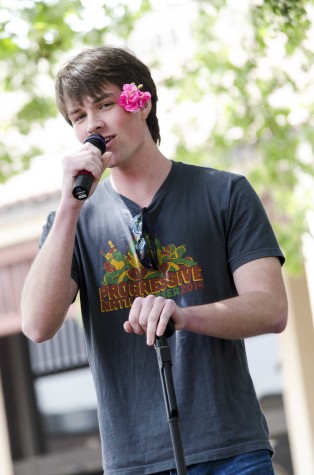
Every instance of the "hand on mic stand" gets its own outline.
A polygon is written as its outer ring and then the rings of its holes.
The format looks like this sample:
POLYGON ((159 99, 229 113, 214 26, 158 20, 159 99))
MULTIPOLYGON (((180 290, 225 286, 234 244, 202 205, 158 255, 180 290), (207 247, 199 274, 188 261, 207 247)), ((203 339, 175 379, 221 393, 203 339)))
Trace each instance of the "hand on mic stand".
MULTIPOLYGON (((85 200, 88 196, 94 179, 92 174, 86 170, 82 170, 76 177, 74 185, 72 191, 73 196, 78 200, 85 200)), ((90 143, 99 149, 102 156, 106 151, 106 144, 105 140, 103 136, 99 134, 93 134, 85 139, 84 143, 90 143)))

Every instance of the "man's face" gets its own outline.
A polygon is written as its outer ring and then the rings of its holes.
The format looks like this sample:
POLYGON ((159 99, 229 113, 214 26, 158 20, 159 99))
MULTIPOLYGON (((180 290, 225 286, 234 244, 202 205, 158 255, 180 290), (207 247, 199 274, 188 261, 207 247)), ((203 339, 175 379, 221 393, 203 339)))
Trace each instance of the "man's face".
POLYGON ((81 143, 92 133, 100 133, 106 140, 107 151, 112 152, 112 158, 110 162, 110 167, 121 166, 125 165, 140 149, 144 142, 145 138, 149 132, 146 122, 150 109, 150 103, 147 103, 145 108, 138 112, 126 112, 118 103, 121 91, 116 85, 110 84, 106 84, 101 95, 96 97, 85 97, 82 103, 72 103, 68 105, 68 114, 72 124, 76 136, 81 143))

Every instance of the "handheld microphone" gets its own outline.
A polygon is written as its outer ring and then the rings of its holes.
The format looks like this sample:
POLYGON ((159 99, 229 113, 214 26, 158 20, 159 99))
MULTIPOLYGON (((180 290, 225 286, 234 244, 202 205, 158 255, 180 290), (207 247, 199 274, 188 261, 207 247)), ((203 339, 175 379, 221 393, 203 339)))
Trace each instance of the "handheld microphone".
MULTIPOLYGON (((78 200, 84 200, 88 197, 93 181, 93 176, 89 171, 83 170, 76 176, 74 185, 72 191, 72 195, 78 200)), ((102 155, 106 152, 106 144, 105 140, 103 136, 99 134, 92 134, 85 139, 84 144, 88 142, 90 143, 99 149, 102 155)))

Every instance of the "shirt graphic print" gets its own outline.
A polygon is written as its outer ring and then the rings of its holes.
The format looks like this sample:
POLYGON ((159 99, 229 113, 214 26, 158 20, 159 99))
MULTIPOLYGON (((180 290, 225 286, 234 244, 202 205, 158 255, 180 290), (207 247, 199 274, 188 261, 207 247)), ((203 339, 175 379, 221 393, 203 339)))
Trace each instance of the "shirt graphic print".
POLYGON ((136 255, 133 244, 130 247, 127 254, 123 254, 115 245, 112 241, 108 241, 107 251, 101 250, 100 252, 104 259, 103 270, 103 279, 100 283, 99 291, 100 305, 101 312, 109 312, 126 308, 130 308, 135 298, 139 296, 144 297, 150 294, 167 298, 173 298, 202 289, 204 285, 202 273, 202 269, 192 257, 186 255, 186 247, 184 244, 177 246, 170 244, 166 246, 162 246, 158 239, 154 238, 157 251, 159 265, 159 269, 147 269, 141 264, 136 255))

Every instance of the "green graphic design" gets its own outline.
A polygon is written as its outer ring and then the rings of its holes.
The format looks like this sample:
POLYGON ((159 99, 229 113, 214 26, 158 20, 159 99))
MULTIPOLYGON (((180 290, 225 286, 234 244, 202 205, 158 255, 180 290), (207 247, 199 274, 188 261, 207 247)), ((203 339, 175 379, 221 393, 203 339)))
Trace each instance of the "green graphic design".
POLYGON ((166 246, 161 246, 160 241, 155 238, 155 243, 158 257, 159 269, 148 269, 143 266, 138 259, 133 244, 126 255, 120 252, 111 241, 107 241, 110 249, 107 253, 100 251, 105 260, 103 267, 104 274, 99 288, 101 311, 106 312, 126 308, 130 308, 134 299, 138 296, 145 296, 150 294, 161 295, 167 298, 171 298, 203 288, 202 268, 190 256, 186 256, 186 245, 175 246, 173 243, 166 246))

